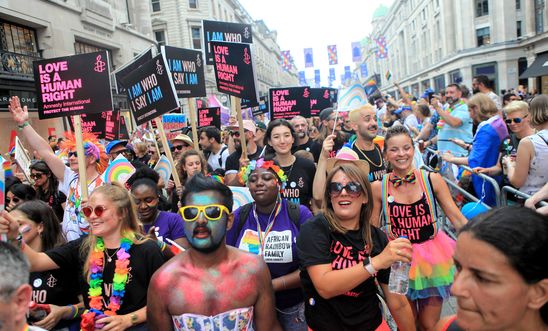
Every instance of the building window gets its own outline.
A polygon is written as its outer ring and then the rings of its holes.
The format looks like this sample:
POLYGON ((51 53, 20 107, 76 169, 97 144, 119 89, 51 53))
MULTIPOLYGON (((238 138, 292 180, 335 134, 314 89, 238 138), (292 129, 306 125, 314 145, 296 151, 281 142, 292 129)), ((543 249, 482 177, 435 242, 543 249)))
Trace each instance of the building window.
POLYGON ((449 72, 449 77, 450 83, 461 83, 463 80, 462 75, 460 70, 456 70, 449 72))
POLYGON ((446 86, 445 81, 445 77, 443 74, 435 77, 434 78, 434 89, 435 91, 439 91, 445 88, 446 86))
POLYGON ((161 11, 160 0, 151 0, 152 10, 153 12, 157 12, 161 11))
POLYGON ((189 8, 193 9, 197 9, 198 7, 198 0, 189 0, 189 8))
POLYGON ((492 63, 488 63, 477 65, 472 66, 472 71, 473 77, 481 75, 483 75, 487 76, 490 81, 493 82, 493 90, 497 92, 497 66, 496 62, 490 62, 492 63))
POLYGON ((490 28, 488 27, 484 27, 486 28, 477 29, 476 32, 477 42, 477 46, 487 45, 490 44, 490 28))
POLYGON ((81 42, 82 41, 75 41, 74 44, 75 54, 83 54, 97 52, 106 50, 109 58, 109 65, 111 70, 114 69, 112 54, 112 52, 108 49, 89 44, 81 42))
POLYGON ((161 30, 162 31, 156 31, 154 32, 155 36, 155 38, 159 46, 166 45, 166 40, 165 31, 161 30))
POLYGON ((195 49, 200 49, 202 48, 201 43, 201 28, 199 27, 191 27, 191 33, 192 43, 192 47, 195 49))
POLYGON ((535 0, 535 25, 536 33, 539 34, 543 33, 544 29, 544 0, 535 0))
POLYGON ((517 20, 516 25, 517 38, 520 38, 522 35, 522 21, 518 21, 517 20))
POLYGON ((475 0, 476 6, 476 17, 484 16, 489 14, 489 11, 488 0, 475 0))
POLYGON ((40 57, 38 50, 36 39, 36 34, 34 30, 29 28, 2 21, 0 21, 0 72, 6 72, 10 74, 33 75, 33 67, 32 62, 40 57))
POLYGON ((521 8, 521 0, 516 0, 515 2, 515 6, 516 10, 520 10, 521 8))

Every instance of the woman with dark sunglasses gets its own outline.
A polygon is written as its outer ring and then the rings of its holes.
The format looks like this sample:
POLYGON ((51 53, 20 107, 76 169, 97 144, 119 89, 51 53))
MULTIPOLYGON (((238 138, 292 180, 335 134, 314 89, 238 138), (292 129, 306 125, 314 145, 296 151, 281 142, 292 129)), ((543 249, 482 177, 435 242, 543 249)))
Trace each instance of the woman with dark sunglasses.
POLYGON ((295 240, 299 233, 300 227, 313 215, 307 207, 290 202, 281 195, 288 178, 275 161, 261 158, 250 161, 249 165, 240 170, 239 177, 243 185, 247 185, 254 201, 239 208, 234 213, 234 222, 226 237, 227 244, 251 253, 263 256, 272 276, 272 284, 276 297, 276 308, 278 320, 284 330, 307 330, 307 326, 304 316, 304 303, 302 292, 300 288, 299 269, 295 240))
POLYGON ((416 318, 419 330, 431 330, 440 318, 443 301, 450 296, 449 290, 453 279, 455 270, 452 258, 455 242, 439 229, 437 207, 438 203, 445 214, 457 229, 463 226, 467 221, 453 201, 446 183, 439 174, 416 169, 413 163, 415 149, 413 141, 408 130, 403 125, 389 129, 385 137, 384 148, 384 157, 393 170, 379 181, 372 184, 374 207, 372 215, 374 224, 379 224, 379 214, 385 220, 387 237, 393 241, 402 236, 406 236, 413 245, 413 252, 409 274, 409 289, 407 295, 416 318))
POLYGON ((36 199, 36 192, 32 186, 27 184, 13 184, 9 189, 6 194, 5 202, 6 210, 10 211, 18 205, 24 202, 36 199))
POLYGON ((118 331, 123 330, 147 330, 146 318, 147 291, 152 274, 163 264, 164 258, 157 243, 146 239, 141 235, 134 204, 126 188, 116 182, 97 187, 90 196, 87 204, 81 209, 90 225, 89 235, 44 252, 38 252, 24 242, 22 236, 18 236, 19 225, 14 218, 5 213, 0 218, 0 233, 6 233, 11 242, 19 246, 30 262, 31 271, 44 271, 58 269, 78 280, 80 289, 84 297, 84 305, 88 310, 82 314, 81 329, 85 331, 103 329, 118 331))
POLYGON ((412 248, 408 239, 400 238, 389 242, 385 234, 369 222, 373 207, 371 189, 368 179, 369 168, 367 161, 360 161, 356 154, 354 159, 334 160, 327 167, 328 172, 322 208, 322 212, 303 225, 297 240, 297 249, 301 271, 300 277, 305 297, 305 314, 308 325, 314 331, 349 330, 390 330, 383 319, 375 283, 376 278, 384 292, 388 307, 400 330, 415 330, 411 308, 405 297, 388 292, 388 283, 391 265, 397 261, 410 262, 412 248))
POLYGON ((64 208, 66 201, 66 195, 62 192, 58 190, 59 184, 58 180, 53 174, 46 163, 43 161, 36 161, 29 166, 31 179, 34 181, 34 187, 37 193, 37 198, 47 203, 54 211, 58 219, 62 220, 64 212, 64 208))

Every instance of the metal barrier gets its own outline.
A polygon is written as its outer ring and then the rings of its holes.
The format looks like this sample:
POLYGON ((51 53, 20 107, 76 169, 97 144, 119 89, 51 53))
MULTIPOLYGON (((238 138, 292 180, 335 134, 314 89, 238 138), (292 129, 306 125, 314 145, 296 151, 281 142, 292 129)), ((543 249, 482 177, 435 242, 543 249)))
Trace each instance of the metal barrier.
POLYGON ((468 166, 462 165, 460 165, 461 168, 468 171, 472 174, 477 176, 490 183, 493 187, 495 192, 496 206, 496 207, 500 207, 501 205, 501 192, 500 187, 497 181, 493 178, 484 174, 478 173, 476 173, 473 169, 468 166))
MULTIPOLYGON (((507 206, 508 205, 508 201, 506 193, 509 193, 524 199, 528 199, 532 196, 513 188, 515 187, 508 186, 504 186, 503 188, 502 186, 502 193, 501 198, 502 196, 502 202, 503 206, 507 206)), ((543 207, 548 206, 548 202, 546 201, 542 201, 538 203, 543 207)))

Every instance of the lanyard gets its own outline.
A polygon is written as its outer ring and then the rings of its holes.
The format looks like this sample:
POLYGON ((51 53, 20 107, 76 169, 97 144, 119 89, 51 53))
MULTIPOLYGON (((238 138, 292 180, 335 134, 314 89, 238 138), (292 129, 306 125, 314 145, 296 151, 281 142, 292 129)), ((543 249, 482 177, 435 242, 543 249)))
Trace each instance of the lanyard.
POLYGON ((253 205, 253 213, 257 223, 257 229, 260 248, 259 255, 262 255, 264 252, 264 247, 267 237, 273 228, 274 222, 281 210, 282 205, 280 199, 278 198, 276 205, 270 215, 268 219, 268 224, 263 234, 256 210, 256 204, 253 205))

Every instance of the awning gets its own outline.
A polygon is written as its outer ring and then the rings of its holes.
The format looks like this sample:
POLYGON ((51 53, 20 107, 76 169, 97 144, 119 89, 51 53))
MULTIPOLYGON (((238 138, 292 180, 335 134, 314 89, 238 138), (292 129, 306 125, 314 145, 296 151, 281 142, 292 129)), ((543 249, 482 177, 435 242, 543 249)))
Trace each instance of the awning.
POLYGON ((548 76, 548 52, 546 53, 538 54, 532 65, 527 68, 519 77, 521 79, 532 77, 548 76))

